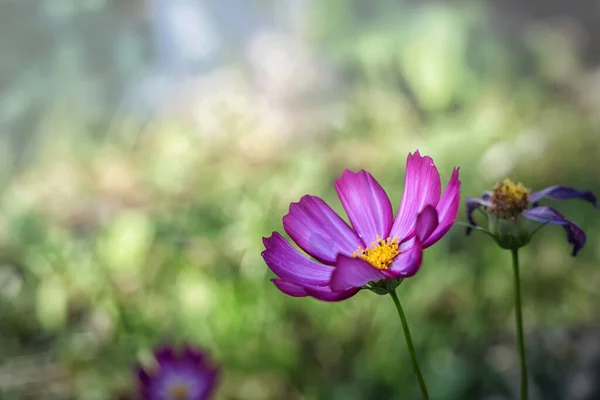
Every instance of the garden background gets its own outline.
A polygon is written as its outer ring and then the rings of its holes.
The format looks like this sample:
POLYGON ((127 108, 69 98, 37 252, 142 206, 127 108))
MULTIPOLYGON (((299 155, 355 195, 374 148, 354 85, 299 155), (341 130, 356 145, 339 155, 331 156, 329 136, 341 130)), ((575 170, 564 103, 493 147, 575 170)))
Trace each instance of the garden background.
MULTIPOLYGON (((401 199, 406 155, 416 149, 433 157, 446 183, 453 166, 461 166, 462 197, 479 195, 507 176, 536 190, 557 183, 600 192, 600 28, 600 8, 595 1, 559 1, 245 0, 4 0, 0 1, 0 392, 1 399, 108 399, 126 395, 134 386, 131 364, 148 358, 157 343, 188 341, 208 349, 224 369, 216 399, 417 399, 418 393, 399 321, 391 300, 366 291, 340 304, 286 297, 269 282, 272 275, 261 258, 262 237, 282 228, 281 219, 291 203, 308 193, 322 197, 341 213, 332 183, 346 169, 369 169, 387 190, 396 209, 401 199)), ((478 232, 467 238, 457 225, 441 242, 426 251, 422 271, 399 287, 431 396, 435 400, 516 399, 518 380, 510 255, 478 232)), ((588 244, 575 259, 560 227, 547 227, 521 252, 525 326, 534 399, 600 399, 600 212, 575 199, 558 207, 588 233, 588 244)))

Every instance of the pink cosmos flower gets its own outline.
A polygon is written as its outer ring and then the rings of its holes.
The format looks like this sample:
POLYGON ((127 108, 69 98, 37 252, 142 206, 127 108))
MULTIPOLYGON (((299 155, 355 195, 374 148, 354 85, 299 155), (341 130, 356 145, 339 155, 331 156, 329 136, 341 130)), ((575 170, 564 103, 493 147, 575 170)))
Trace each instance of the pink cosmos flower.
POLYGON ((321 199, 307 194, 297 203, 291 203, 288 214, 283 217, 284 229, 293 241, 313 259, 302 254, 277 232, 262 240, 266 249, 261 253, 267 265, 279 277, 271 280, 283 293, 296 297, 310 296, 325 301, 339 301, 351 297, 367 284, 413 276, 421 266, 423 249, 431 246, 447 233, 455 220, 460 203, 460 191, 459 168, 454 169, 442 197, 439 172, 430 156, 422 156, 417 151, 407 157, 405 189, 398 213, 394 219, 391 203, 386 193, 370 173, 362 170, 357 173, 347 170, 335 183, 336 190, 351 223, 352 228, 321 199))

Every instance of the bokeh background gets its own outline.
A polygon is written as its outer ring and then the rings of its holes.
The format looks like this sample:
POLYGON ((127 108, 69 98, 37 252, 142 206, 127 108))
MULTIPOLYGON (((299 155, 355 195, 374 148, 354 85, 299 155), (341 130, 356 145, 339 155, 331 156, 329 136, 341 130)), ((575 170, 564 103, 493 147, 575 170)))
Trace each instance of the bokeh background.
MULTIPOLYGON (((133 387, 131 364, 147 359, 156 343, 189 341, 208 349, 225 370, 217 399, 415 399, 419 397, 396 312, 390 299, 365 292, 337 305, 283 296, 269 281, 272 275, 260 257, 262 237, 282 228, 281 219, 291 203, 307 193, 318 195, 342 212, 332 184, 345 168, 371 170, 398 206, 402 194, 406 154, 417 149, 434 157, 445 184, 453 166, 461 166, 463 196, 476 196, 507 176, 536 189, 559 183, 600 191, 600 28, 600 8, 596 1, 557 1, 255 0, 1 0, 0 17, 0 399, 109 399, 127 395, 133 387)), ((458 226, 427 253, 420 273, 399 288, 433 400, 515 399, 518 386, 510 257, 484 235, 464 236, 464 228, 458 226)), ((522 253, 524 308, 533 400, 600 399, 600 213, 584 202, 572 201, 558 207, 588 232, 588 244, 575 259, 560 227, 546 227, 522 253)))

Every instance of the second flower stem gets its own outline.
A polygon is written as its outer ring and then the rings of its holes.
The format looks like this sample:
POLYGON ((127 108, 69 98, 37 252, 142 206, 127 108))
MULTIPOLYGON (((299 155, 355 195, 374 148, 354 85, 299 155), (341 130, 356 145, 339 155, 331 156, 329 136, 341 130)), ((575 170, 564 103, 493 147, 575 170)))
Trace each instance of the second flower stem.
POLYGON ((406 341, 413 367, 414 372, 416 376, 420 387, 422 398, 424 400, 429 400, 429 397, 426 385, 421 372, 416 356, 416 354, 409 329, 407 320, 400 302, 396 293, 395 289, 388 291, 393 300, 398 312, 401 322, 406 341))
POLYGON ((523 327, 520 280, 518 250, 516 249, 511 250, 514 274, 515 316, 519 351, 521 375, 520 398, 522 400, 528 400, 528 385, 527 370, 525 349, 523 327))

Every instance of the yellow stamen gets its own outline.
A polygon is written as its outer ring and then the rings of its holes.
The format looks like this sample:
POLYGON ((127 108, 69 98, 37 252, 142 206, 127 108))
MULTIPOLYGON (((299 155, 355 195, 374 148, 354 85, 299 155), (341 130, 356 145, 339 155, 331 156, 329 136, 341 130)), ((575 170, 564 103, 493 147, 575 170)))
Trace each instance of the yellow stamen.
POLYGON ((524 210, 529 207, 529 201, 530 189, 527 188, 521 183, 516 184, 511 180, 507 178, 502 183, 498 182, 494 187, 491 198, 492 206, 491 211, 502 217, 515 217, 524 210))
POLYGON ((168 392, 172 399, 177 400, 188 400, 189 398, 189 388, 186 384, 182 383, 176 383, 172 385, 169 388, 168 392))
POLYGON ((400 252, 398 239, 394 237, 393 239, 388 237, 386 240, 382 240, 380 236, 376 236, 377 242, 372 242, 370 247, 365 249, 359 248, 353 253, 353 257, 358 257, 368 262, 375 267, 379 269, 388 269, 393 260, 400 252))

